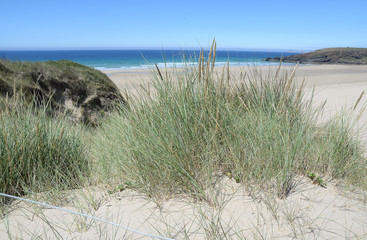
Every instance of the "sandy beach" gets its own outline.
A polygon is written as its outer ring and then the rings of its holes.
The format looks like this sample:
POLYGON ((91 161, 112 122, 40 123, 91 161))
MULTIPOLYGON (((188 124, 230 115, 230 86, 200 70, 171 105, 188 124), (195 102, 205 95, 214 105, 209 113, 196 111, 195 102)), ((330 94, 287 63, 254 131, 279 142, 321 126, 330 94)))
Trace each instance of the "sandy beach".
MULTIPOLYGON (((56 204, 62 207, 102 218, 143 232, 175 239, 207 239, 209 230, 216 228, 222 229, 233 239, 367 239, 367 194, 356 190, 352 193, 351 189, 343 189, 339 183, 327 178, 328 187, 324 188, 313 184, 311 180, 305 177, 298 177, 296 189, 285 199, 280 199, 264 194, 254 194, 224 175, 213 189, 217 202, 213 206, 205 203, 195 202, 180 196, 158 204, 145 196, 130 190, 108 194, 104 186, 65 193, 56 204)), ((15 201, 8 212, 0 221, 0 239, 7 239, 9 232, 15 238, 28 239, 32 236, 38 236, 42 239, 53 239, 61 235, 65 239, 152 239, 107 224, 55 210, 15 201)), ((322 105, 326 100, 324 115, 328 117, 344 108, 351 109, 363 91, 367 91, 367 66, 343 65, 299 65, 295 81, 299 84, 306 78, 306 87, 309 92, 314 88, 315 98, 314 106, 322 105)), ((123 93, 136 94, 140 84, 147 84, 151 81, 148 70, 124 70, 104 71, 123 93)), ((249 68, 231 67, 233 75, 249 70, 249 68)), ((356 113, 365 105, 367 96, 363 96, 356 113)), ((366 113, 359 120, 360 126, 367 122, 366 113)), ((258 67, 264 73, 269 72, 269 67, 258 67)), ((213 239, 221 239, 221 235, 211 237, 213 239)), ((283 68, 291 71, 292 67, 287 66, 283 68)), ((270 67, 274 73, 277 67, 270 67)), ((45 200, 40 196, 39 201, 45 200)))

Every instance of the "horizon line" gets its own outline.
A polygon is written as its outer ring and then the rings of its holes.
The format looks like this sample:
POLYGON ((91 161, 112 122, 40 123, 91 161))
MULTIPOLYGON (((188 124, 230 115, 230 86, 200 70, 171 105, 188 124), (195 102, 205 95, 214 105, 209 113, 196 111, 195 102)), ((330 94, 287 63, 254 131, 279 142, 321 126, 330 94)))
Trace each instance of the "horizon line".
MULTIPOLYGON (((195 47, 188 48, 174 47, 169 47, 165 48, 159 47, 64 47, 66 48, 60 47, 56 47, 54 48, 8 48, 0 49, 0 51, 81 51, 102 50, 100 51, 107 50, 159 50, 163 51, 170 50, 192 50, 199 51, 203 48, 195 47)), ((217 51, 253 51, 276 52, 307 52, 317 50, 315 49, 294 49, 262 48, 217 48, 217 51)), ((209 49, 204 49, 204 51, 209 49)))

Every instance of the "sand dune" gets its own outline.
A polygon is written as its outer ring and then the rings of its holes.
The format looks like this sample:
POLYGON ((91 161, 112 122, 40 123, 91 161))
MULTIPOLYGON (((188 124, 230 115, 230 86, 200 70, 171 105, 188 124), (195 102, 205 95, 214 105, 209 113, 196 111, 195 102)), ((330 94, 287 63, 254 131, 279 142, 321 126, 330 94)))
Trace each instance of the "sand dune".
MULTIPOLYGON (((223 239, 227 238, 234 239, 270 239, 274 238, 283 239, 367 239, 367 193, 342 189, 340 183, 326 179, 329 187, 325 188, 312 184, 311 180, 305 177, 297 177, 297 186, 287 199, 278 199, 273 196, 246 189, 224 175, 213 189, 213 204, 193 202, 181 196, 158 204, 145 196, 130 190, 108 194, 103 187, 79 190, 64 193, 58 205, 115 222, 148 233, 178 239, 223 239)), ((149 239, 122 229, 55 210, 42 208, 16 201, 12 205, 8 215, 4 216, 0 222, 0 239, 7 239, 9 235, 26 239, 37 236, 43 239, 53 239, 61 236, 66 239, 149 239)), ((315 86, 315 106, 322 104, 327 99, 324 114, 326 118, 343 108, 352 108, 362 92, 367 90, 367 66, 317 65, 303 65, 298 67, 296 82, 300 83, 304 77, 307 81, 306 86, 309 91, 315 86)), ((130 70, 128 71, 104 71, 122 91, 136 94, 140 85, 150 83, 149 70, 130 70)), ((232 68, 233 75, 249 70, 249 68, 232 68)), ((265 74, 269 71, 269 67, 258 68, 265 74)), ((364 124, 367 118, 363 115, 360 120, 360 125, 364 124)), ((271 67, 270 71, 275 71, 275 67, 271 67)), ((363 97, 361 103, 366 102, 363 97)))

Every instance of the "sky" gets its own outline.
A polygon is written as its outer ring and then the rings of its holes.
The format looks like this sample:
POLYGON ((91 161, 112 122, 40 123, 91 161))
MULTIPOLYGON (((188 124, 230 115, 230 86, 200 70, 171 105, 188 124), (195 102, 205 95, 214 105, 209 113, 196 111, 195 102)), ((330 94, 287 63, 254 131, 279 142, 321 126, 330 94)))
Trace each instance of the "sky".
POLYGON ((166 49, 171 48, 190 48, 207 47, 215 36, 219 49, 304 50, 312 50, 329 47, 367 47, 367 0, 293 0, 289 1, 281 0, 223 0, 219 1, 181 0, 40 0, 0 0, 0 49, 4 50, 17 49, 114 49, 135 48, 139 49, 150 48, 166 49))

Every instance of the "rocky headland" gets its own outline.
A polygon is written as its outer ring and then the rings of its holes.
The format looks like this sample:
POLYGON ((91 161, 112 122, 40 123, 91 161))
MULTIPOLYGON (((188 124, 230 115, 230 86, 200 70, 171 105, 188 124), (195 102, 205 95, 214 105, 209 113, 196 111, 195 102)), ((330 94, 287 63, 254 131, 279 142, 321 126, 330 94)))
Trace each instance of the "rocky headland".
POLYGON ((322 64, 367 64, 367 48, 352 48, 346 47, 348 48, 330 48, 320 49, 315 51, 302 54, 290 55, 291 56, 268 58, 264 59, 265 61, 274 62, 278 62, 282 59, 283 62, 297 63, 322 64))

